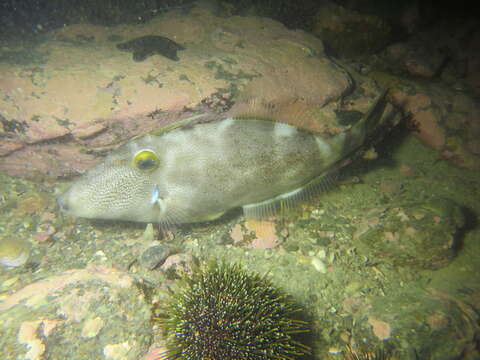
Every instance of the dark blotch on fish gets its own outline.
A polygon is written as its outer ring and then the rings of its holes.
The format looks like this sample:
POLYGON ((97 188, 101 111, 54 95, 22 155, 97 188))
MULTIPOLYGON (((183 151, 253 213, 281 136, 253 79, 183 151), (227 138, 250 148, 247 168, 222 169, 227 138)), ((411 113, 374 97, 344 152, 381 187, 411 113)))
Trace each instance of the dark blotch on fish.
POLYGON ((117 48, 121 50, 128 51, 133 53, 133 60, 138 62, 143 61, 150 56, 155 55, 161 55, 175 61, 178 61, 177 51, 186 49, 183 46, 165 37, 153 35, 139 37, 123 43, 117 44, 117 48))

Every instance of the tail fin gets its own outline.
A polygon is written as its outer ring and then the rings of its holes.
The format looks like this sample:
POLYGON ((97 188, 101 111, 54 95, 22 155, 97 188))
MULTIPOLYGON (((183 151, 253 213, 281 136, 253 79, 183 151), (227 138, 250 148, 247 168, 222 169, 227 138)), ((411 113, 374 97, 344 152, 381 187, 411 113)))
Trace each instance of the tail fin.
POLYGON ((382 123, 383 120, 383 116, 386 104, 386 99, 387 89, 381 94, 379 95, 370 108, 357 123, 354 124, 350 130, 346 132, 346 133, 349 138, 348 142, 351 142, 351 149, 354 150, 364 144, 367 137, 372 136, 376 133, 376 129, 378 129, 382 123))
POLYGON ((368 146, 369 142, 367 138, 375 138, 378 134, 377 130, 382 128, 384 124, 387 120, 384 114, 387 103, 386 98, 387 90, 384 90, 377 98, 367 112, 363 115, 361 119, 351 126, 351 128, 346 130, 342 133, 335 136, 327 140, 321 139, 328 142, 341 159, 356 152, 364 145, 368 146))

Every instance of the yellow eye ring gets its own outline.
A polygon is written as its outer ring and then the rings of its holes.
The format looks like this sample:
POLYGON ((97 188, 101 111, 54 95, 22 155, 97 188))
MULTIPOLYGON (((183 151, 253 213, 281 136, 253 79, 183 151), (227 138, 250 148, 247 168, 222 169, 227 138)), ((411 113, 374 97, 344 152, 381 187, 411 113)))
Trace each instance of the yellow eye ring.
POLYGON ((158 168, 160 161, 158 157, 154 151, 149 149, 142 149, 136 153, 133 157, 133 165, 138 169, 142 171, 152 171, 158 168))

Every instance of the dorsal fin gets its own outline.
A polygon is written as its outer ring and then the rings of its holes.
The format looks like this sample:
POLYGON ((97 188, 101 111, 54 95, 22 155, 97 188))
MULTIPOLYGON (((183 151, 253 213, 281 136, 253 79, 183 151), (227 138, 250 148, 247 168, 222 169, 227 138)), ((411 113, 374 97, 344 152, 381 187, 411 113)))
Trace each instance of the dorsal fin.
POLYGON ((311 103, 301 99, 293 99, 288 101, 276 102, 267 102, 260 98, 251 98, 238 100, 227 115, 234 118, 246 119, 251 118, 289 124, 298 128, 309 132, 323 134, 327 133, 334 134, 341 132, 343 129, 337 125, 335 114, 330 117, 324 110, 322 105, 311 103))
POLYGON ((191 124, 196 121, 197 121, 202 118, 207 116, 207 114, 197 114, 181 120, 168 124, 156 130, 151 133, 153 135, 161 135, 168 132, 172 131, 180 127, 191 124))

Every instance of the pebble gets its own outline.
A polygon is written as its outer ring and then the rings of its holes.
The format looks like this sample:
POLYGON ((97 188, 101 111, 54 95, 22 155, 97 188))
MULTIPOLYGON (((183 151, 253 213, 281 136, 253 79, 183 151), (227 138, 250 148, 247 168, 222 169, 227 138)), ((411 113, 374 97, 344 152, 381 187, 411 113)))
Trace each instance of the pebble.
POLYGON ((146 248, 140 256, 139 261, 140 265, 148 270, 152 270, 162 265, 171 253, 170 247, 166 245, 159 243, 153 243, 152 245, 146 248))
POLYGON ((84 338, 93 338, 98 335, 99 331, 103 328, 104 324, 104 320, 99 317, 94 317, 96 318, 86 320, 84 325, 82 329, 81 336, 84 338))
POLYGON ((24 265, 28 260, 30 256, 30 245, 27 240, 19 238, 4 237, 6 238, 0 238, 0 264, 9 267, 16 267, 24 265))
POLYGON ((320 273, 324 274, 327 272, 327 268, 324 262, 320 259, 316 257, 313 257, 311 261, 311 263, 317 271, 322 272, 320 273))

